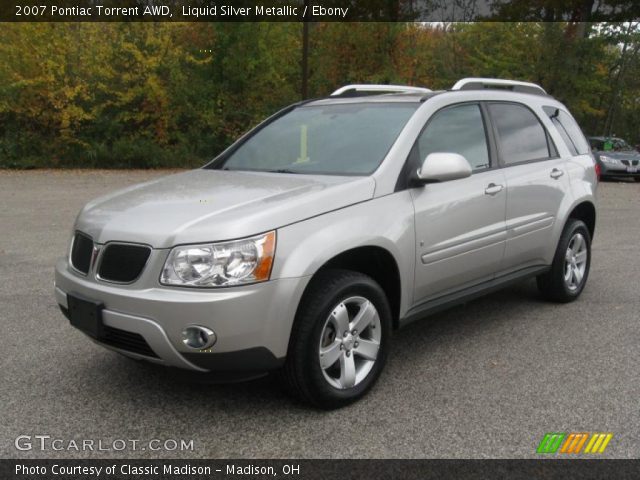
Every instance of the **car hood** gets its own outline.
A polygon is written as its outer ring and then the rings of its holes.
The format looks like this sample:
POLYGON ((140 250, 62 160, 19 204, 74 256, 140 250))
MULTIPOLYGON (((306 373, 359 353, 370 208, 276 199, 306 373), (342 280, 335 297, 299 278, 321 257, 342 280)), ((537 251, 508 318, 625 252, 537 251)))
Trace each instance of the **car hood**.
POLYGON ((155 248, 168 248, 178 244, 206 242, 233 239, 260 233, 373 198, 376 182, 370 177, 350 177, 230 171, 200 169, 163 178, 127 188, 89 202, 78 215, 75 228, 91 236, 96 242, 123 241, 148 244, 155 248))

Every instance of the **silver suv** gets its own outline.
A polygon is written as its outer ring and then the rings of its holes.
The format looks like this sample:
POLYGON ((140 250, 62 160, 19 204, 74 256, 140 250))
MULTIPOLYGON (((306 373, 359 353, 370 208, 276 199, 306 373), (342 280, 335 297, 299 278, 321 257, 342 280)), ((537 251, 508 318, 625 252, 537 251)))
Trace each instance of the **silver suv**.
POLYGON ((200 372, 250 377, 277 369, 291 393, 324 409, 341 406, 363 395, 375 382, 385 363, 393 330, 428 314, 529 277, 535 277, 544 297, 561 303, 577 299, 588 277, 596 214, 595 195, 597 181, 591 149, 568 110, 535 84, 505 80, 471 78, 460 81, 447 91, 388 85, 349 85, 326 98, 297 103, 267 119, 202 168, 131 187, 88 203, 78 215, 68 256, 57 263, 54 294, 69 322, 97 343, 129 357, 200 372))

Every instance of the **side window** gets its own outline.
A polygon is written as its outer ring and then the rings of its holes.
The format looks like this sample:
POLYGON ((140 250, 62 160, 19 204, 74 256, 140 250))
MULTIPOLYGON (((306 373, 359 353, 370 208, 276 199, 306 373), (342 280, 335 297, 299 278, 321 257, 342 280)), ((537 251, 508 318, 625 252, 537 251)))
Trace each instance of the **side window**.
POLYGON ((423 162, 427 155, 438 152, 456 153, 465 157, 474 171, 490 167, 488 147, 482 114, 478 104, 465 104, 446 108, 436 113, 428 123, 426 128, 421 134, 417 142, 419 161, 423 162))
POLYGON ((547 113, 554 124, 573 155, 589 153, 590 147, 580 128, 574 119, 566 112, 555 107, 543 107, 544 111, 547 113))
POLYGON ((493 121, 496 127, 503 160, 507 165, 530 161, 551 158, 546 131, 534 113, 522 105, 503 103, 505 104, 495 103, 488 106, 493 121))

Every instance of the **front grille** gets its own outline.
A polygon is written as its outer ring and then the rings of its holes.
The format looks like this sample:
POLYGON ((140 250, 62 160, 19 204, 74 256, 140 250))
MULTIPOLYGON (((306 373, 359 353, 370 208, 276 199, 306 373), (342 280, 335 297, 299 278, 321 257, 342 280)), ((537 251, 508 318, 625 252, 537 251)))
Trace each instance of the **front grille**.
POLYGON ((102 335, 98 341, 113 347, 148 357, 159 358, 157 354, 153 351, 144 338, 139 334, 111 327, 104 325, 102 335))
POLYGON ((628 166, 638 166, 639 162, 638 160, 622 160, 622 164, 628 166))
POLYGON ((74 268, 82 273, 87 274, 90 268, 93 249, 93 242, 91 238, 79 232, 75 234, 71 252, 71 263, 74 268))
POLYGON ((105 245, 100 262, 98 273, 99 278, 103 280, 121 283, 130 283, 136 280, 141 274, 151 253, 151 249, 146 246, 114 243, 105 245))

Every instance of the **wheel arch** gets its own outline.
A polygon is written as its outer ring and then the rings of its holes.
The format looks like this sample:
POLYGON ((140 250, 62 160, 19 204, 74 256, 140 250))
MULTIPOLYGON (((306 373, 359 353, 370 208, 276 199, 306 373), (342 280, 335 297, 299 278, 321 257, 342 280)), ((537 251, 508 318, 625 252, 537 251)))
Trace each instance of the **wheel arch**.
POLYGON ((352 248, 336 255, 327 261, 318 269, 316 273, 330 269, 344 269, 358 272, 373 278, 381 287, 385 293, 392 313, 393 327, 397 328, 400 314, 401 296, 401 278, 397 261, 390 251, 380 246, 369 245, 352 248))
POLYGON ((595 205, 590 201, 586 200, 581 202, 574 206, 567 217, 567 221, 570 219, 575 219, 583 221, 587 226, 592 240, 595 234, 596 214, 596 210, 595 205))
POLYGON ((303 292, 302 299, 313 285, 313 280, 320 274, 332 269, 341 270, 348 270, 364 274, 370 277, 378 283, 386 295, 392 314, 393 329, 397 328, 399 319, 402 299, 402 281, 398 264, 393 254, 386 248, 376 245, 362 245, 345 250, 335 254, 318 267, 312 275, 303 292))

